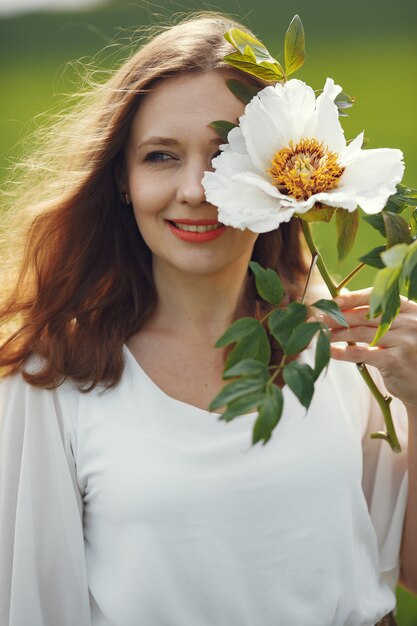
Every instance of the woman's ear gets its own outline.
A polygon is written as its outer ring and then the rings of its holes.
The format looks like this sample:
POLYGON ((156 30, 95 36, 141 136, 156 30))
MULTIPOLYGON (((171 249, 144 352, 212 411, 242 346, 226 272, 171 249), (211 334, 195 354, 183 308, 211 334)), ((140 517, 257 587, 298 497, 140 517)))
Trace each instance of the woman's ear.
POLYGON ((118 160, 115 166, 114 171, 115 183, 120 195, 121 199, 123 203, 129 205, 131 204, 131 200, 129 192, 129 189, 126 177, 125 169, 121 160, 118 160))

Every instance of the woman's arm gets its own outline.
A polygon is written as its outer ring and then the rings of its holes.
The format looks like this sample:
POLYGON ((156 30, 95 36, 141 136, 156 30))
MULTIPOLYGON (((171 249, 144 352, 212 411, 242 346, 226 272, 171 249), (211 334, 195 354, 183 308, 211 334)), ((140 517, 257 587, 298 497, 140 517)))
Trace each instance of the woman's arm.
MULTIPOLYGON (((56 392, 32 387, 17 375, 0 382, 0 625, 5 626, 19 626, 26 624, 33 626, 91 626, 88 590, 84 554, 81 505, 75 477, 75 464, 71 449, 69 420, 64 420, 56 392)), ((62 386, 58 394, 65 393, 62 386)))
POLYGON ((401 566, 400 581, 402 585, 417 594, 417 406, 408 406, 407 410, 409 418, 408 457, 409 491, 401 550, 401 566))
POLYGON ((358 363, 363 362, 378 368, 383 378, 388 392, 402 401, 406 407, 409 425, 407 462, 409 484, 407 506, 401 548, 401 570, 400 577, 401 583, 413 592, 417 593, 417 303, 402 299, 400 312, 389 330, 381 339, 376 347, 370 346, 378 324, 378 320, 367 318, 370 289, 345 294, 336 299, 350 326, 346 329, 339 327, 334 322, 329 320, 329 324, 332 328, 332 341, 337 342, 342 341, 361 342, 356 346, 332 346, 332 358, 358 363))

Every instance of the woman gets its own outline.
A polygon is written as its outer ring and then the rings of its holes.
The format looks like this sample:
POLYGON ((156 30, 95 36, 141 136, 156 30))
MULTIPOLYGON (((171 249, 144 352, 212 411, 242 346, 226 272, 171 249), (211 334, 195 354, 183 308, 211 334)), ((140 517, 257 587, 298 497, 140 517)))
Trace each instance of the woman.
MULTIPOLYGON (((380 369, 396 399, 393 404, 405 449, 408 414, 410 425, 410 493, 404 534, 402 529, 407 500, 407 457, 393 455, 386 444, 367 438, 382 419, 354 367, 343 360, 373 360, 374 350, 334 348, 335 361, 320 384, 307 416, 286 388, 286 413, 267 447, 249 447, 253 412, 223 426, 206 408, 221 387, 224 355, 212 346, 228 325, 240 315, 263 315, 247 272, 250 259, 278 269, 292 298, 300 295, 307 268, 296 222, 265 236, 224 227, 217 220, 216 208, 206 201, 201 181, 222 141, 208 124, 217 118, 236 122, 244 107, 229 91, 224 79, 240 74, 227 68, 222 60, 229 48, 222 35, 234 24, 221 16, 203 14, 161 33, 127 61, 72 120, 70 140, 62 147, 62 129, 53 156, 55 180, 39 182, 39 196, 31 188, 30 224, 19 282, 3 308, 3 317, 18 319, 17 329, 8 335, 0 351, 5 378, 1 386, 0 579, 0 622, 8 626, 209 625, 374 625, 393 609, 402 535, 402 575, 407 586, 417 589, 414 526, 417 520, 415 493, 417 400, 411 370, 415 362, 416 305, 406 302, 388 337, 380 369), (397 372, 408 353, 407 371, 397 372)), ((371 323, 365 319, 367 291, 346 295, 342 307, 353 326, 348 332, 334 329, 336 340, 369 340, 371 323)))

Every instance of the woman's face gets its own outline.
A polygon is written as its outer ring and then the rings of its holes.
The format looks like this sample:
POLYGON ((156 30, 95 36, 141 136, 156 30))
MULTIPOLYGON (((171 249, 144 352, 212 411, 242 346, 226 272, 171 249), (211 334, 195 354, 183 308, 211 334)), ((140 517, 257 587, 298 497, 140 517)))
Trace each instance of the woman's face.
POLYGON ((205 171, 211 169, 211 160, 218 153, 219 135, 208 125, 215 120, 226 120, 236 123, 245 106, 229 91, 225 82, 227 75, 219 72, 197 74, 187 73, 157 82, 151 92, 143 98, 134 118, 125 155, 125 171, 120 187, 129 194, 138 226, 145 241, 152 252, 154 269, 175 268, 183 272, 197 274, 210 274, 248 264, 257 234, 219 225, 216 207, 206 201, 201 182, 205 171))

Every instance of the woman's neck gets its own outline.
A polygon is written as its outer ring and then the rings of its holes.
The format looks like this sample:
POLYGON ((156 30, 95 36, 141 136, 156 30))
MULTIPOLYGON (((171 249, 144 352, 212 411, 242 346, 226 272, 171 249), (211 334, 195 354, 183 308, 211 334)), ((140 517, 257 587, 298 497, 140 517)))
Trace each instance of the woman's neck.
POLYGON ((248 314, 247 305, 244 298, 247 278, 247 259, 240 259, 239 262, 212 274, 197 274, 181 272, 174 267, 155 263, 153 272, 158 299, 156 310, 149 323, 152 328, 157 328, 168 333, 172 332, 189 337, 204 335, 209 338, 218 338, 235 318, 248 314))

